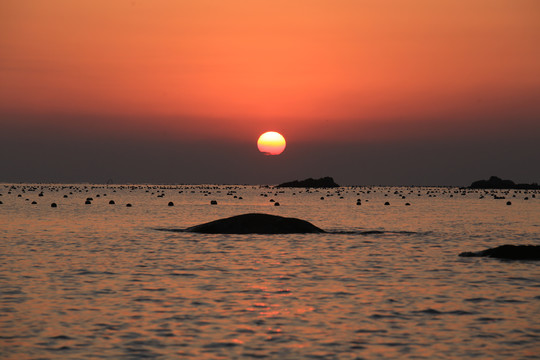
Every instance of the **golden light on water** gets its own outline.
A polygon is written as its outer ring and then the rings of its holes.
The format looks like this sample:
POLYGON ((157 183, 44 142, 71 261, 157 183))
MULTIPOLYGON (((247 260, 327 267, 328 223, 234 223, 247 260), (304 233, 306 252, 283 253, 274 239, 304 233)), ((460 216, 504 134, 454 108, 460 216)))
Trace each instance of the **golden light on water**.
POLYGON ((257 144, 259 151, 266 155, 278 155, 282 153, 286 147, 286 143, 285 139, 282 135, 277 132, 271 131, 262 134, 258 139, 257 144))

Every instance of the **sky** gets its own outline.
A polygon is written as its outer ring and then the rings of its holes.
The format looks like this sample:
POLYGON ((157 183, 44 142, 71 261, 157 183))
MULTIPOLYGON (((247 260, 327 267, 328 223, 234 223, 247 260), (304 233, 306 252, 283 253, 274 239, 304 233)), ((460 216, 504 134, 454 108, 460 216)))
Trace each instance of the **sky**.
POLYGON ((0 4, 0 182, 55 182, 176 183, 272 184, 311 177, 331 176, 342 185, 464 185, 494 175, 520 182, 540 182, 540 2, 536 0, 330 0, 76 0, 3 0, 0 4), (287 147, 281 155, 267 156, 257 151, 257 137, 267 131, 278 131, 286 138, 287 147))

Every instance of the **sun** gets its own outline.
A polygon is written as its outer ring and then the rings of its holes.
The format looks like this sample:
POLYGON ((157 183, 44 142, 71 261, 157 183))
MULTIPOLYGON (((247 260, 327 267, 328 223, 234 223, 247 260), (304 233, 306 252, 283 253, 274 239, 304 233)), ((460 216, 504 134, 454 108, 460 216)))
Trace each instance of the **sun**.
POLYGON ((258 139, 257 144, 259 151, 266 155, 278 155, 282 153, 286 147, 286 143, 285 139, 282 135, 277 132, 271 131, 262 134, 258 139))

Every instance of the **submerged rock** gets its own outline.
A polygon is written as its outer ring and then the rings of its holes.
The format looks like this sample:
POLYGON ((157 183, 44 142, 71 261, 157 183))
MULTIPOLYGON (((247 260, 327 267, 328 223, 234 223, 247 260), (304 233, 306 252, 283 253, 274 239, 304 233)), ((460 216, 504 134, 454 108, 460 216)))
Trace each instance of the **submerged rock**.
POLYGON ((494 248, 490 248, 482 251, 474 252, 464 252, 459 254, 459 256, 464 257, 489 257, 502 259, 519 260, 540 260, 540 245, 503 245, 494 248))
POLYGON ((307 221, 295 218, 289 218, 273 215, 252 213, 250 214, 245 214, 217 220, 188 228, 186 231, 191 232, 213 234, 278 234, 301 233, 324 233, 325 231, 312 224, 307 221))

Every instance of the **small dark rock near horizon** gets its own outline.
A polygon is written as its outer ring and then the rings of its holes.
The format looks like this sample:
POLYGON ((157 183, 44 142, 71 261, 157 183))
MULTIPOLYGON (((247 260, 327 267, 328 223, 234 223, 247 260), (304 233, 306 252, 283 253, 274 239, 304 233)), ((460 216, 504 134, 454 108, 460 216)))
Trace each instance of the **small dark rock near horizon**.
POLYGON ((324 178, 316 179, 310 178, 303 180, 296 180, 289 182, 287 182, 277 185, 277 187, 293 187, 298 188, 296 187, 315 188, 327 188, 340 187, 334 180, 332 177, 322 177, 324 178))
POLYGON ((184 231, 211 234, 280 234, 303 233, 324 233, 325 231, 312 224, 307 221, 295 218, 290 218, 266 214, 250 213, 217 220, 188 228, 184 231))
POLYGON ((517 184, 510 180, 504 180, 496 176, 492 176, 487 180, 479 180, 472 183, 468 188, 475 189, 520 189, 533 190, 540 189, 540 185, 536 183, 528 184, 517 184))
POLYGON ((464 252, 459 254, 459 256, 464 257, 488 257, 501 259, 516 260, 540 260, 540 245, 503 245, 494 248, 490 248, 482 251, 474 252, 464 252))

